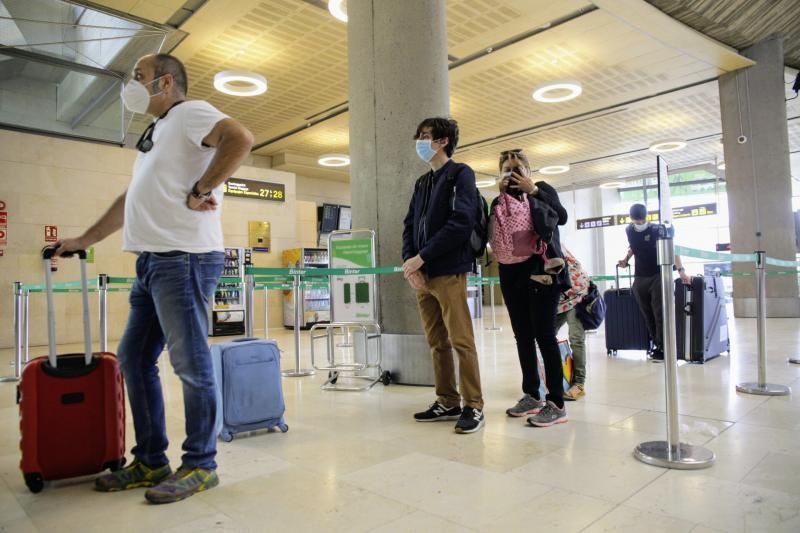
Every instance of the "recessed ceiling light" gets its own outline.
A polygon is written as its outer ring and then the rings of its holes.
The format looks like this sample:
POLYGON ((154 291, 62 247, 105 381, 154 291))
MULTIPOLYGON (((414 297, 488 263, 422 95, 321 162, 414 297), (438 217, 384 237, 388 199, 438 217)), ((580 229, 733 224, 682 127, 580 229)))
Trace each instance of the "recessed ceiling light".
POLYGON ((348 22, 348 17, 346 7, 346 0, 328 0, 328 9, 334 18, 343 22, 348 22))
POLYGON ((266 78, 258 74, 250 72, 229 70, 217 73, 214 77, 214 88, 223 93, 235 96, 254 96, 262 94, 267 91, 267 82, 266 78))
POLYGON ((659 141, 653 143, 649 146, 649 150, 655 152, 667 152, 676 151, 685 148, 687 145, 686 141, 681 139, 667 139, 659 141))
POLYGON ((623 186, 624 186, 624 182, 620 181, 610 181, 612 182, 607 182, 599 185, 600 188, 605 189, 610 189, 619 188, 623 186))
POLYGON ((350 164, 350 159, 349 155, 343 154, 327 154, 322 156, 318 159, 318 163, 322 166, 331 167, 341 167, 346 166, 350 164))
POLYGON ((717 165, 717 169, 721 170, 725 170, 726 166, 725 162, 723 161, 717 165))
POLYGON ((546 83, 535 88, 532 95, 533 99, 540 102, 549 103, 563 102, 578 97, 582 92, 582 87, 580 81, 570 80, 560 80, 546 83))
POLYGON ((477 180, 476 183, 476 187, 479 188, 485 188, 490 187, 496 184, 496 181, 493 179, 485 179, 481 180, 477 180))
POLYGON ((557 174, 566 173, 571 168, 568 164, 566 165, 556 165, 544 167, 539 169, 539 172, 543 174, 557 174))

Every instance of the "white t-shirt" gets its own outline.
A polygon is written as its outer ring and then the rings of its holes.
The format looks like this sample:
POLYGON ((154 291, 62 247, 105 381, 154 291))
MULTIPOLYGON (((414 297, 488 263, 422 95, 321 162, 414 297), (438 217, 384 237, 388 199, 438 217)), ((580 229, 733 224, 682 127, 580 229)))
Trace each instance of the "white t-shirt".
POLYGON ((176 250, 192 253, 204 253, 214 251, 224 251, 221 217, 223 194, 221 185, 212 192, 218 203, 217 210, 203 212, 190 210, 185 203, 194 183, 204 174, 215 154, 215 148, 202 146, 202 141, 219 121, 228 117, 206 101, 184 101, 172 108, 165 117, 157 121, 153 135, 153 147, 148 153, 139 152, 133 167, 133 175, 126 194, 123 234, 123 250, 134 252, 164 252, 176 250))

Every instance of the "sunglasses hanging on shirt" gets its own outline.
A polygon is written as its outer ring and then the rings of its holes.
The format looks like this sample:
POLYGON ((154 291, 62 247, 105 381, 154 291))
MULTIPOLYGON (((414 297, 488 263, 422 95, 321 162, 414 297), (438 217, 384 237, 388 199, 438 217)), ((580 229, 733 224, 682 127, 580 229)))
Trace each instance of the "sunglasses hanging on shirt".
POLYGON ((163 119, 169 112, 174 107, 184 102, 185 101, 177 101, 166 111, 155 120, 149 124, 140 137, 136 144, 136 148, 143 153, 148 153, 154 146, 153 137, 155 126, 159 120, 163 119))

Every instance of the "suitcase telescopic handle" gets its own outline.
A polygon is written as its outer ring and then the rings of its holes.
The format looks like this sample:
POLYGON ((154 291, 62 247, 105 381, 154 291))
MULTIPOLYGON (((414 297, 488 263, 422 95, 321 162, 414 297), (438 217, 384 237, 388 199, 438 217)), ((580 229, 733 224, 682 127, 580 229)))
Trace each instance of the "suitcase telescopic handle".
MULTIPOLYGON (((57 368, 56 336, 55 331, 55 318, 52 275, 49 262, 55 255, 56 247, 49 246, 42 249, 43 265, 45 276, 48 326, 48 355, 50 364, 53 368, 57 368)), ((70 257, 77 255, 80 260, 82 305, 83 309, 84 343, 85 362, 88 367, 92 361, 92 352, 88 284, 86 264, 87 255, 84 249, 63 254, 62 257, 70 257)))
MULTIPOLYGON (((45 246, 42 251, 43 259, 50 259, 55 256, 57 248, 56 246, 45 246)), ((87 259, 87 254, 85 250, 78 250, 71 252, 66 252, 62 253, 60 257, 69 258, 73 257, 74 255, 78 255, 80 259, 87 259)))
MULTIPOLYGON (((619 293, 621 289, 620 280, 620 274, 619 272, 621 267, 617 264, 616 267, 616 280, 617 292, 619 293)), ((625 267, 628 271, 629 287, 632 288, 632 284, 630 270, 630 265, 626 266, 628 267, 625 267)))

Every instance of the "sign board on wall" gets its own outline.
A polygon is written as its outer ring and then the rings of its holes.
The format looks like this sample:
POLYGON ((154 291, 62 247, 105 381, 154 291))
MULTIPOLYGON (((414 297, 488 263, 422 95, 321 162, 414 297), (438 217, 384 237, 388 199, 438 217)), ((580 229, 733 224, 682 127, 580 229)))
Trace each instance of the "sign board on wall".
POLYGON ((0 245, 7 245, 7 233, 8 215, 6 209, 6 203, 0 199, 0 245))
POLYGON ((233 197, 248 198, 271 201, 285 202, 285 186, 282 184, 271 183, 231 177, 224 183, 223 187, 224 195, 233 197))
POLYGON ((249 241, 249 247, 255 252, 270 252, 271 243, 270 222, 264 221, 248 221, 249 241))
MULTIPOLYGON (((576 220, 577 229, 590 229, 631 224, 631 220, 629 214, 619 214, 581 219, 576 220)), ((697 205, 678 207, 672 207, 673 220, 704 216, 708 216, 717 214, 717 203, 706 203, 697 205)), ((647 221, 652 222, 659 222, 658 211, 649 211, 647 217, 647 221)))
POLYGON ((44 237, 45 242, 58 242, 58 235, 57 226, 53 225, 44 225, 44 237))

